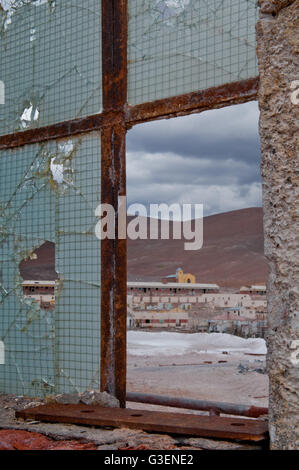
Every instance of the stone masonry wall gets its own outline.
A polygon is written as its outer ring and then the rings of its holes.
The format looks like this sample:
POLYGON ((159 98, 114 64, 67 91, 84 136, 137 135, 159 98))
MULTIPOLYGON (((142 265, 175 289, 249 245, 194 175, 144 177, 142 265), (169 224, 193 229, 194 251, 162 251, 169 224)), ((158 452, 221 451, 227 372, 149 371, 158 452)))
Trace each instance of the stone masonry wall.
POLYGON ((271 449, 299 449, 299 443, 299 294, 298 205, 299 170, 298 145, 299 134, 298 130, 299 114, 299 0, 260 1, 260 19, 257 25, 258 56, 260 79, 259 104, 261 113, 260 120, 260 130, 262 157, 263 195, 265 242, 265 252, 270 264, 270 272, 268 284, 268 303, 269 331, 267 339, 268 347, 268 368, 270 380, 270 403, 269 420, 271 444, 271 449))

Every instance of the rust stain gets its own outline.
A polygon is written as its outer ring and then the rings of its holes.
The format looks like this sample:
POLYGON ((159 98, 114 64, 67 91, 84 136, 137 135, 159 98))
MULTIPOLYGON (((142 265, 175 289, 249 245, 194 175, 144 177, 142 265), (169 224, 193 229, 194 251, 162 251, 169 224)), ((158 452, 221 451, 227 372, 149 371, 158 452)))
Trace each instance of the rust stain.
POLYGON ((127 47, 128 25, 128 9, 127 0, 102 0, 102 72, 103 94, 103 107, 104 111, 114 110, 123 112, 126 101, 127 93, 127 47))
POLYGON ((0 450, 95 450, 98 448, 92 443, 86 443, 76 440, 62 440, 56 441, 36 432, 31 432, 20 430, 0 430, 0 450))
MULTIPOLYGON (((126 240, 106 239, 101 241, 101 287, 102 291, 101 298, 101 390, 114 395, 120 400, 121 406, 125 406, 126 388, 126 282, 127 278, 126 257, 126 240)), ((102 175, 101 198, 102 203, 109 203, 114 207, 117 215, 118 195, 125 195, 125 149, 123 144, 125 137, 125 125, 117 125, 111 128, 105 128, 102 133, 102 175)), ((117 216, 116 218, 116 234, 118 230, 117 216)))

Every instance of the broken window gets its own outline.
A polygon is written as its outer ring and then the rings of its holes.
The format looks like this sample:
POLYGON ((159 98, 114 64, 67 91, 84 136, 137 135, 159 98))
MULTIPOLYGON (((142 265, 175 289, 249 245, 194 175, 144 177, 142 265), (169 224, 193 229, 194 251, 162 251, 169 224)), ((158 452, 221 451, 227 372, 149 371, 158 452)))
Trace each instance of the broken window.
POLYGON ((6 134, 25 129, 44 126, 101 112, 101 5, 99 0, 26 0, 1 0, 0 11, 0 50, 1 60, 0 79, 5 85, 5 106, 0 106, 0 134, 6 134))
POLYGON ((27 394, 47 394, 64 390, 75 391, 98 386, 100 360, 99 356, 100 326, 99 310, 100 298, 100 243, 93 234, 96 222, 94 211, 99 202, 100 152, 98 134, 89 134, 88 136, 37 145, 30 145, 11 151, 2 151, 0 157, 1 230, 0 235, 1 285, 1 340, 5 343, 6 363, 0 370, 1 389, 9 392, 27 394), (37 303, 23 295, 23 279, 19 266, 22 261, 31 257, 45 241, 55 243, 55 270, 59 278, 55 286, 55 310, 41 308, 37 303))

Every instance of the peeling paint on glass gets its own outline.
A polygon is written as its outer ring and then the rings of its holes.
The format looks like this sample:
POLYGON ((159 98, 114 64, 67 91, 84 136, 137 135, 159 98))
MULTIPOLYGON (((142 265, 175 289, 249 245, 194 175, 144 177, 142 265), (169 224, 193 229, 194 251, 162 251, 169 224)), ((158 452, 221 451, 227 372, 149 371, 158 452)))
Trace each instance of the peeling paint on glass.
POLYGON ((257 19, 258 9, 256 0, 129 0, 128 89, 128 101, 133 105, 209 88, 258 76, 256 54, 255 26, 257 19))
POLYGON ((6 104, 0 107, 0 135, 61 122, 98 113, 102 111, 101 88, 101 0, 95 0, 23 0, 0 0, 0 79, 6 86, 6 104))
POLYGON ((100 140, 98 134, 94 133, 84 137, 32 145, 11 151, 0 151, 0 339, 5 345, 5 365, 0 366, 0 392, 42 396, 53 393, 81 391, 99 387, 100 343, 100 243, 93 231, 97 222, 93 211, 100 201, 100 140), (20 262, 28 257, 47 240, 55 243, 55 269, 59 277, 55 292, 55 310, 43 310, 34 300, 24 297, 19 267, 20 262))

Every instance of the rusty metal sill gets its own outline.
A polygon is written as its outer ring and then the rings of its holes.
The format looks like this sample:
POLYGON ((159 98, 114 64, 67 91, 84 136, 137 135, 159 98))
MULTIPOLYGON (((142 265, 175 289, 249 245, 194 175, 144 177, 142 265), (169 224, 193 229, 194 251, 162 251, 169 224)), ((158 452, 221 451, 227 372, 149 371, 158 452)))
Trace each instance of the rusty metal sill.
POLYGON ((81 404, 70 405, 58 404, 49 404, 16 412, 16 418, 31 419, 46 422, 117 428, 122 427, 147 431, 171 434, 226 439, 249 441, 265 441, 268 437, 268 426, 266 422, 252 419, 230 418, 215 416, 201 416, 188 414, 113 408, 106 408, 81 404))

